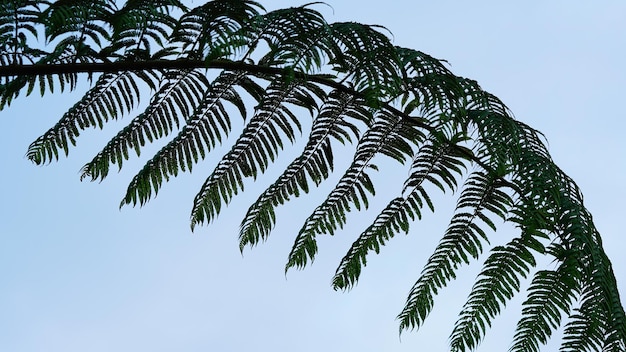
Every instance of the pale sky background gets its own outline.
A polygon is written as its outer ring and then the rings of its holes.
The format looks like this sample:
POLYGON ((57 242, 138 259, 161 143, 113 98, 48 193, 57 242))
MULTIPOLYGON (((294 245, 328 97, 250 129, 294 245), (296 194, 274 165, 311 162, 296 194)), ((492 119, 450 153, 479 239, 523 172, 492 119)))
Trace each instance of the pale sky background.
MULTIPOLYGON (((320 238, 320 253, 315 263, 304 271, 282 274, 286 258, 300 224, 341 173, 336 174, 314 197, 300 199, 281 209, 278 226, 268 242, 240 255, 237 240, 238 225, 248 205, 273 179, 269 177, 247 185, 245 196, 236 199, 215 223, 190 233, 188 219, 193 197, 217 159, 212 160, 172 181, 143 209, 117 208, 128 182, 146 159, 132 159, 120 174, 114 174, 100 184, 79 181, 79 170, 130 117, 102 132, 87 131, 68 158, 44 167, 33 166, 24 156, 27 146, 56 122, 86 89, 85 83, 77 93, 24 97, 0 114, 0 163, 2 167, 0 213, 0 351, 24 352, 237 351, 446 351, 449 333, 481 265, 477 263, 461 272, 459 281, 451 284, 436 300, 435 309, 422 330, 398 335, 396 316, 401 310, 408 292, 447 225, 454 199, 448 196, 436 197, 437 212, 413 227, 409 236, 397 236, 377 257, 372 256, 358 286, 346 294, 330 289, 331 276, 348 246, 376 212, 351 217, 354 225, 333 238, 320 238)), ((624 95, 626 91, 626 1, 470 1, 330 1, 316 7, 330 21, 355 21, 386 26, 394 35, 394 44, 414 48, 448 61, 454 73, 477 80, 484 88, 504 100, 518 119, 545 133, 554 160, 580 185, 613 264, 622 295, 626 292, 626 264, 623 231, 626 163, 624 95)), ((495 322, 479 351, 502 351, 508 349, 519 313, 521 294, 495 322)), ((379 183, 373 212, 383 207, 399 190, 379 183)), ((505 242, 517 233, 503 225, 498 233, 491 235, 494 243, 505 242)), ((262 1, 268 9, 302 4, 295 1, 262 1)), ((391 173, 407 174, 398 164, 380 163, 397 167, 391 173)), ((381 172, 377 179, 384 182, 388 176, 381 172)), ((291 158, 283 157, 278 164, 285 165, 291 158)), ((544 350, 555 350, 559 340, 544 350)))

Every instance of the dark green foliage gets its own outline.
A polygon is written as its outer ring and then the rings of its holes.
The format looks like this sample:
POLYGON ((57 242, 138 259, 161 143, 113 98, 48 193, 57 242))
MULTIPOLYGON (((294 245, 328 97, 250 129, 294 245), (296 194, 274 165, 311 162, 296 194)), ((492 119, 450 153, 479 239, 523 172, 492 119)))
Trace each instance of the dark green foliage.
POLYGON ((351 142, 359 133, 354 124, 346 121, 347 117, 367 124, 372 118, 370 112, 362 106, 362 100, 351 95, 337 91, 332 91, 318 115, 314 120, 308 142, 301 155, 290 164, 283 173, 259 198, 250 208, 241 226, 240 237, 240 246, 242 250, 247 245, 253 246, 261 239, 265 239, 269 234, 275 223, 275 207, 280 204, 284 204, 292 195, 298 197, 301 191, 308 193, 310 189, 308 179, 312 180, 316 186, 328 177, 333 168, 333 157, 330 137, 342 143, 351 142))
POLYGON ((213 0, 192 9, 175 0, 147 1, 61 1, 4 1, 0 7, 0 108, 6 108, 18 95, 75 88, 81 73, 86 73, 93 87, 49 130, 31 144, 26 156, 36 164, 45 164, 70 151, 85 128, 99 128, 136 110, 141 94, 152 94, 146 109, 135 116, 83 169, 82 176, 98 181, 107 177, 112 164, 120 168, 133 152, 139 156, 150 141, 170 138, 133 178, 121 204, 144 205, 172 177, 190 170, 232 134, 235 114, 245 123, 240 135, 203 184, 195 198, 191 214, 191 227, 214 220, 234 196, 243 191, 246 179, 261 177, 288 145, 308 135, 302 151, 250 207, 240 227, 240 249, 266 241, 277 221, 277 208, 294 197, 302 196, 326 181, 335 169, 336 150, 346 144, 357 144, 352 160, 323 202, 307 218, 296 236, 285 268, 304 268, 318 253, 317 236, 338 234, 347 222, 349 211, 368 209, 377 193, 370 174, 384 155, 410 169, 400 193, 387 196, 388 203, 357 238, 339 264, 331 285, 336 289, 348 290, 356 284, 370 252, 378 253, 398 232, 411 233, 411 223, 422 218, 424 208, 434 212, 436 190, 457 195, 457 207, 448 227, 408 295, 405 307, 398 316, 401 330, 419 328, 433 308, 435 295, 456 277, 458 268, 484 258, 483 267, 451 333, 451 351, 475 350, 492 322, 528 279, 530 284, 510 351, 536 351, 564 323, 563 351, 625 351, 626 319, 610 264, 577 185, 553 163, 538 131, 514 119, 504 104, 471 80, 453 75, 441 61, 415 50, 393 46, 383 28, 355 23, 328 23, 316 9, 319 3, 269 12, 253 0, 213 0), (505 245, 492 246, 488 238, 502 220, 514 224, 520 233, 505 245), (539 256, 546 256, 555 262, 553 270, 537 268, 539 256), (300 120, 309 114, 311 123, 300 120))
POLYGON ((153 96, 151 102, 144 112, 135 117, 130 124, 117 134, 92 161, 83 167, 82 177, 89 177, 93 180, 102 179, 107 176, 110 164, 117 164, 121 169, 123 161, 129 159, 129 151, 133 150, 140 156, 141 148, 147 143, 166 136, 174 130, 179 128, 183 118, 189 116, 194 108, 200 101, 198 97, 209 87, 209 83, 201 70, 184 70, 182 71, 167 71, 161 77, 160 87, 153 96))
POLYGON ((301 133, 301 127, 297 117, 285 103, 307 108, 311 114, 317 109, 316 98, 324 98, 324 91, 306 81, 296 80, 286 83, 280 78, 270 83, 262 99, 240 137, 232 148, 217 165, 214 171, 205 182, 195 199, 191 214, 192 228, 197 224, 211 221, 220 211, 222 204, 228 204, 232 197, 243 189, 243 177, 255 177, 266 170, 269 165, 284 146, 282 141, 284 137, 293 142, 296 136, 293 126, 301 133))

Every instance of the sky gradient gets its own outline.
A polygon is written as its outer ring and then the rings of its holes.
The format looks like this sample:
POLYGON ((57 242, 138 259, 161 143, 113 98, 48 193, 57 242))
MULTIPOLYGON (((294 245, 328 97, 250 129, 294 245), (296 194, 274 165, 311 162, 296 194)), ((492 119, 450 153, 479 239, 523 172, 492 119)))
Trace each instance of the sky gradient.
MULTIPOLYGON (((459 278, 437 297, 434 310, 423 329, 398 336, 396 316, 403 306, 406 295, 447 226, 456 199, 446 195, 437 200, 436 213, 413 225, 409 236, 399 236, 370 260, 357 287, 348 293, 334 292, 329 285, 336 266, 364 223, 373 218, 398 188, 377 188, 378 197, 369 213, 351 215, 352 226, 333 238, 320 238, 320 253, 312 267, 284 275, 284 265, 298 227, 334 183, 339 172, 320 191, 280 209, 279 222, 269 241, 240 255, 237 239, 238 225, 248 205, 273 180, 271 176, 246 185, 246 192, 229 206, 215 223, 190 231, 188 222, 193 196, 227 146, 215 152, 214 158, 173 180, 145 208, 117 207, 131 178, 158 144, 101 183, 79 182, 79 170, 137 111, 101 131, 86 131, 68 157, 45 167, 34 166, 23 156, 29 144, 54 124, 88 87, 85 83, 74 93, 21 97, 0 115, 4 136, 0 141, 2 173, 0 211, 0 351, 24 352, 237 351, 446 351, 449 332, 481 266, 479 262, 460 271, 459 278)), ((626 91, 626 3, 622 1, 577 2, 557 1, 512 3, 499 1, 440 2, 338 0, 315 6, 329 22, 350 21, 383 25, 393 34, 394 44, 417 49, 448 62, 453 73, 477 80, 483 88, 501 98, 519 119, 545 134, 553 160, 579 184, 613 265, 622 296, 626 291, 626 260, 624 256, 623 201, 626 197, 626 147, 623 141, 626 119, 623 104, 626 91)), ((519 313, 522 293, 497 320, 479 350, 498 351, 508 349, 519 313)), ((494 245, 515 236, 515 229, 502 225, 492 237, 494 245)), ((301 4, 292 0, 264 2, 268 10, 301 4)), ((408 172, 397 164, 380 161, 380 165, 397 167, 399 174, 408 172)), ((288 155, 276 161, 278 170, 291 160, 288 155)), ((556 349, 558 340, 545 351, 556 349)))

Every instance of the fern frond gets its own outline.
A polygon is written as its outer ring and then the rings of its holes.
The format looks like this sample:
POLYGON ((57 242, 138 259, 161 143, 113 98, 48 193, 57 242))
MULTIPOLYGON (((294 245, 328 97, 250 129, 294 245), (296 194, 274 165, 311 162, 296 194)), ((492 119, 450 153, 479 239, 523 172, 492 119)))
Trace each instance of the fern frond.
POLYGON ((330 27, 320 13, 304 6, 296 9, 288 9, 290 21, 286 21, 282 10, 271 14, 282 18, 282 24, 279 31, 264 26, 262 38, 268 43, 271 50, 259 60, 259 64, 272 66, 285 67, 305 73, 314 73, 321 69, 327 57, 331 55, 330 27))
POLYGON ((531 237, 521 237, 513 240, 506 245, 493 248, 482 269, 460 314, 450 338, 451 351, 461 351, 474 350, 479 344, 493 320, 501 311, 509 300, 520 291, 520 278, 526 278, 532 268, 537 265, 533 254, 529 249, 529 241, 535 242, 532 246, 537 246, 537 241, 531 237))
POLYGON ((589 350, 616 351, 623 351, 626 343, 626 319, 620 300, 619 293, 612 288, 616 286, 616 281, 606 254, 597 247, 602 244, 599 236, 592 224, 590 214, 578 203, 574 202, 570 203, 571 199, 565 198, 562 203, 567 210, 559 220, 563 240, 573 247, 566 253, 577 261, 570 272, 577 273, 581 272, 580 306, 576 309, 569 322, 565 327, 561 351, 585 351, 589 350))
MULTIPOLYGON (((37 82, 38 78, 34 76, 30 77, 17 77, 13 79, 7 78, 4 83, 0 85, 0 110, 4 109, 4 107, 10 105, 13 100, 17 98, 24 88, 27 88, 26 97, 32 93, 33 89, 37 82)), ((45 87, 45 81, 44 83, 44 89, 45 87)))
POLYGON ((618 292, 611 288, 616 286, 616 281, 605 253, 598 251, 596 247, 588 246, 583 249, 584 255, 578 257, 579 261, 572 271, 582 269, 583 275, 581 280, 582 286, 580 298, 580 305, 571 318, 570 322, 565 326, 563 341, 560 351, 593 351, 598 350, 614 352, 623 351, 626 346, 626 320, 618 292), (581 263, 585 264, 581 269, 581 263))
POLYGON ((275 208, 288 200, 292 195, 299 197, 300 191, 309 192, 309 179, 317 186, 327 178, 333 167, 333 157, 330 137, 344 143, 347 139, 350 143, 353 137, 358 139, 360 134, 353 123, 345 120, 348 118, 369 124, 372 118, 370 111, 362 107, 362 102, 349 94, 332 91, 315 120, 307 143, 301 155, 294 159, 277 180, 259 196, 257 200, 249 209, 241 225, 239 238, 241 251, 247 245, 254 246, 262 239, 266 239, 275 223, 275 208))
POLYGON ((224 101, 229 102, 237 108, 244 120, 246 116, 246 109, 243 100, 235 88, 242 87, 251 94, 253 98, 259 100, 263 89, 243 72, 230 72, 224 71, 213 81, 209 89, 205 91, 200 103, 176 137, 160 150, 155 155, 131 181, 121 205, 128 204, 138 204, 143 205, 151 198, 152 194, 156 195, 164 181, 169 181, 170 176, 177 176, 179 171, 191 170, 194 163, 198 162, 230 133, 231 127, 231 116, 227 112, 223 104, 224 101))
POLYGON ((366 192, 374 195, 374 188, 366 169, 378 170, 371 160, 379 153, 389 156, 403 164, 409 156, 413 155, 413 146, 418 144, 423 138, 423 134, 408 121, 402 119, 386 111, 381 111, 376 117, 377 119, 360 140, 352 162, 342 177, 323 203, 308 217, 298 234, 288 258, 286 269, 293 267, 303 268, 309 259, 313 260, 317 250, 315 237, 319 234, 328 234, 333 235, 338 228, 342 228, 346 221, 346 213, 350 211, 352 205, 360 210, 361 206, 367 207, 368 201, 366 192))
MULTIPOLYGON (((426 115, 430 112, 437 111, 448 113, 465 107, 466 103, 465 99, 468 93, 476 90, 483 91, 477 86, 472 86, 465 80, 453 74, 443 65, 441 61, 419 51, 405 48, 396 47, 406 76, 403 79, 403 98, 406 105, 418 108, 421 114, 426 115)), ((431 121, 433 126, 446 123, 453 114, 439 115, 436 120, 431 121)))
POLYGON ((610 315, 609 318, 609 322, 607 325, 607 332, 605 336, 604 349, 607 351, 622 351, 626 350, 626 315, 622 306, 619 292, 612 287, 617 287, 617 282, 612 272, 610 261, 605 255, 605 267, 606 269, 602 274, 603 279, 605 284, 604 289, 605 293, 604 296, 608 301, 610 315))
POLYGON ((569 257, 555 270, 542 270, 535 274, 528 290, 528 296, 523 304, 522 317, 518 323, 513 343, 509 351, 514 352, 539 352, 539 344, 546 344, 554 329, 559 328, 563 314, 570 314, 571 308, 579 293, 580 287, 579 280, 576 276, 576 262, 569 257))
MULTIPOLYGON (((240 32, 235 34, 245 45, 246 51, 243 57, 244 60, 249 59, 255 51, 259 48, 259 44, 264 43, 269 47, 269 53, 279 50, 283 42, 293 41, 294 38, 302 38, 307 32, 318 28, 326 23, 323 17, 317 11, 310 9, 306 5, 302 6, 275 10, 259 16, 254 17, 240 32)), ((261 60, 267 65, 277 64, 271 60, 272 54, 261 60)))
POLYGON ((429 259, 418 280, 410 291, 404 308, 398 316, 400 323, 400 330, 419 328, 433 308, 434 302, 433 298, 441 288, 445 287, 449 281, 456 278, 456 272, 460 265, 470 263, 470 257, 477 259, 482 252, 482 241, 489 241, 482 227, 477 224, 478 219, 489 227, 495 230, 495 223, 485 214, 487 210, 504 219, 513 200, 503 191, 499 190, 503 186, 497 184, 497 175, 490 175, 483 172, 476 171, 467 180, 457 203, 457 210, 450 223, 442 239, 429 259))
POLYGON ((330 63, 334 71, 348 75, 341 80, 350 81, 357 91, 361 91, 365 95, 367 104, 374 107, 379 107, 380 101, 383 97, 396 97, 402 84, 403 69, 397 49, 391 43, 387 36, 376 30, 376 27, 353 22, 331 23, 331 32, 334 45, 330 46, 332 53, 332 59, 330 63))
MULTIPOLYGON (((607 351, 603 348, 606 332, 607 334, 607 324, 610 317, 606 315, 606 307, 603 307, 600 298, 602 294, 598 285, 590 284, 581 296, 582 302, 579 308, 575 309, 575 313, 570 316, 571 320, 565 327, 563 341, 560 351, 564 352, 585 351, 607 351)), ((612 351, 620 351, 614 349, 612 351)))
POLYGON ((170 13, 171 8, 186 12, 186 8, 179 0, 132 0, 125 3, 123 7, 111 14, 108 18, 108 22, 112 28, 112 32, 110 45, 103 49, 102 53, 109 55, 115 54, 133 58, 139 58, 144 59, 148 58, 157 51, 152 49, 152 44, 156 44, 160 47, 165 47, 178 21, 170 13))
POLYGON ((76 146, 76 138, 80 135, 80 131, 90 127, 102 129, 104 124, 111 119, 116 119, 126 112, 130 112, 133 107, 139 102, 139 89, 133 76, 130 72, 115 74, 103 74, 89 91, 84 95, 82 99, 66 112, 57 124, 35 140, 29 147, 27 153, 28 159, 37 164, 49 163, 54 159, 58 159, 59 148, 67 155, 69 151, 69 144, 76 146))
POLYGON ((40 22, 42 5, 48 5, 48 1, 24 0, 26 1, 8 1, 0 5, 0 50, 0 66, 19 65, 35 62, 38 55, 31 55, 35 53, 42 54, 42 51, 35 51, 27 44, 32 40, 36 40, 38 36, 38 29, 42 23, 40 22))
MULTIPOLYGON (((0 4, 0 66, 6 66, 32 64, 41 60, 47 53, 42 50, 34 48, 28 45, 31 41, 36 41, 41 23, 41 11, 50 3, 47 1, 23 0, 25 1, 10 1, 0 4)), ((26 96, 30 94, 35 84, 36 77, 17 77, 13 76, 1 77, 0 82, 0 110, 11 103, 14 99, 18 97, 23 88, 29 86, 29 90, 26 96)))
POLYGON ((181 17, 173 34, 171 40, 182 44, 182 49, 189 57, 216 58, 228 57, 234 55, 242 44, 237 33, 255 17, 260 15, 259 10, 263 10, 262 5, 256 1, 246 0, 241 1, 223 0, 214 0, 190 10, 181 17))
POLYGON ((46 38, 49 42, 59 38, 64 38, 56 47, 73 47, 78 58, 84 49, 79 49, 85 46, 89 47, 91 43, 100 47, 110 39, 109 32, 104 25, 106 21, 116 9, 115 1, 109 0, 58 0, 51 3, 49 7, 42 13, 42 20, 45 25, 45 30, 46 38))
MULTIPOLYGON (((557 258, 562 261, 574 260, 576 264, 571 266, 584 271, 579 281, 587 284, 580 289, 582 303, 576 314, 569 315, 571 320, 566 326, 562 351, 580 351, 606 349, 612 349, 618 351, 626 337, 626 327, 616 328, 624 325, 624 315, 619 298, 610 293, 613 286, 614 276, 601 251, 597 251, 600 241, 590 216, 582 204, 582 195, 572 180, 559 169, 553 162, 537 131, 521 123, 497 114, 481 114, 481 121, 475 119, 484 136, 481 141, 486 147, 485 155, 490 154, 500 160, 507 159, 511 166, 511 177, 520 201, 512 211, 515 215, 512 221, 535 233, 551 232, 558 236, 558 240, 571 249, 565 251, 566 256, 557 258), (508 155, 491 153, 491 150, 508 150, 508 155)), ((553 309, 549 318, 552 324, 538 321, 537 329, 520 331, 519 350, 531 349, 547 337, 560 319, 558 312, 553 309)), ((563 301, 571 300, 570 295, 577 295, 578 289, 573 288, 569 291, 561 294, 563 301)), ((569 270, 567 274, 577 278, 576 270, 569 270)), ((520 324, 525 322, 524 316, 520 324)))
POLYGON ((152 90, 148 107, 119 132, 83 169, 82 177, 104 179, 113 163, 121 167, 133 150, 139 155, 148 143, 176 132, 132 180, 121 204, 144 204, 178 173, 189 171, 230 134, 233 114, 244 118, 243 132, 197 193, 191 214, 192 229, 198 224, 212 221, 244 186, 244 180, 264 173, 283 150, 285 141, 295 142, 302 132, 297 110, 305 108, 313 118, 309 139, 302 152, 248 210, 240 229, 240 248, 265 240, 276 223, 276 207, 326 181, 333 169, 338 143, 357 141, 356 154, 336 186, 306 220, 295 239, 285 268, 303 268, 317 253, 316 235, 333 234, 345 225, 348 211, 368 208, 375 191, 368 172, 377 169, 373 159, 382 154, 412 168, 401 192, 355 240, 339 265, 332 282, 335 289, 347 289, 355 285, 371 251, 378 252, 397 233, 408 232, 411 221, 421 218, 424 205, 432 210, 431 189, 457 192, 457 183, 465 177, 451 222, 408 296, 400 316, 400 330, 419 328, 433 308, 435 294, 456 277, 458 268, 478 258, 488 240, 487 229, 495 230, 498 217, 515 225, 522 234, 506 245, 495 247, 488 256, 450 337, 452 351, 474 350, 497 314, 520 289, 520 283, 535 265, 534 252, 554 258, 556 270, 538 270, 531 284, 510 352, 537 351, 567 316, 561 351, 626 351, 626 319, 611 266, 578 186, 553 162, 540 132, 516 120, 502 101, 482 89, 475 81, 453 75, 443 61, 411 49, 394 46, 383 27, 347 22, 329 24, 311 4, 268 12, 255 0, 212 0, 190 10, 179 0, 13 0, 0 3, 0 110, 18 96, 75 89, 81 73, 86 73, 92 88, 54 126, 30 145, 27 156, 37 164, 47 163, 67 152, 86 128, 100 128, 139 105, 140 79, 152 90), (258 104, 249 119, 241 93, 245 90, 258 104), (209 69, 216 72, 211 84, 206 76, 209 69), (43 46, 36 43, 40 32, 45 33, 43 46))
POLYGON ((339 264, 332 282, 333 288, 346 290, 352 287, 357 283, 362 269, 367 264, 366 255, 373 250, 378 254, 382 246, 399 232, 408 233, 411 221, 422 218, 421 210, 425 204, 434 212, 434 206, 429 195, 424 186, 427 181, 439 187, 445 193, 445 189, 441 182, 446 183, 453 191, 456 187, 456 177, 463 174, 466 160, 456 153, 450 144, 440 144, 433 140, 421 147, 415 158, 410 175, 405 183, 402 196, 394 199, 382 210, 373 223, 357 238, 339 264))
POLYGON ((185 71, 169 71, 164 74, 162 84, 158 92, 154 95, 150 104, 145 111, 133 119, 130 124, 123 129, 109 141, 102 151, 98 153, 94 159, 83 167, 81 178, 90 177, 92 181, 103 179, 107 176, 111 164, 117 164, 121 169, 123 161, 129 159, 129 150, 134 150, 136 154, 140 155, 141 148, 146 144, 146 140, 150 142, 167 135, 175 128, 179 128, 181 121, 188 118, 193 110, 198 104, 205 90, 210 86, 202 70, 187 70, 185 71))
POLYGON ((221 160, 195 197, 191 215, 192 229, 198 224, 212 221, 219 213, 223 204, 228 204, 234 195, 243 189, 243 177, 255 177, 265 171, 270 163, 274 161, 279 151, 283 149, 283 136, 293 143, 297 137, 293 128, 294 126, 301 132, 300 124, 297 117, 285 104, 289 103, 306 108, 312 114, 317 108, 316 98, 321 99, 325 94, 320 88, 313 84, 300 81, 284 82, 281 77, 270 84, 260 104, 256 109, 255 115, 250 119, 243 132, 232 148, 221 160))

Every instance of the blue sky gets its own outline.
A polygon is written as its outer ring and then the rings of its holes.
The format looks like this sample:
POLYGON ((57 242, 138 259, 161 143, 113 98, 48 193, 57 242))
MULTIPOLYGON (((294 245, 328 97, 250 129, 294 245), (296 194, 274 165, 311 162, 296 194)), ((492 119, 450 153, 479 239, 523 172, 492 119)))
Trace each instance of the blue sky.
MULTIPOLYGON (((333 238, 320 238, 320 254, 312 267, 284 275, 284 264, 297 229, 328 188, 281 208, 278 226, 268 242, 240 255, 237 240, 238 224, 249 203, 273 179, 269 177, 247 185, 245 194, 235 200, 216 222, 190 233, 188 219, 193 196, 218 159, 210 159, 197 169, 170 182, 156 198, 143 208, 117 208, 126 186, 145 158, 131 162, 101 183, 79 182, 79 170, 129 118, 100 131, 87 131, 68 158, 44 167, 34 166, 23 156, 29 144, 58 120, 87 87, 84 83, 76 93, 25 97, 0 114, 3 136, 0 142, 2 172, 0 212, 0 351, 30 352, 43 351, 284 351, 387 351, 446 350, 448 335, 481 265, 475 265, 461 270, 458 282, 451 284, 436 301, 436 307, 422 331, 404 333, 399 340, 395 318, 403 305, 407 293, 447 225, 455 199, 442 195, 436 213, 413 225, 410 235, 397 237, 376 257, 371 258, 358 286, 348 293, 334 292, 329 285, 335 266, 362 226, 389 199, 380 197, 370 213, 352 215, 353 226, 333 238)), ((454 73, 477 80, 484 88, 502 99, 519 119, 546 134, 553 159, 580 185, 613 264, 621 293, 626 292, 626 264, 622 224, 626 166, 624 94, 626 90, 626 4, 622 1, 575 2, 565 1, 526 2, 478 1, 471 2, 347 1, 336 0, 317 7, 329 21, 355 21, 386 26, 394 35, 394 44, 414 48, 448 61, 454 73)), ((522 296, 498 319, 479 350, 505 350, 510 344, 522 296)), ((495 244, 514 235, 514 229, 504 226, 492 238, 495 244)), ((268 9, 301 4, 294 1, 272 1, 268 9)), ((381 184, 377 192, 383 196, 398 190, 381 184)), ((289 157, 278 159, 278 165, 285 165, 289 157)))

